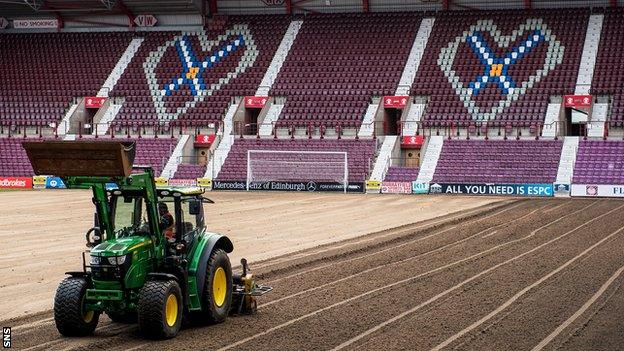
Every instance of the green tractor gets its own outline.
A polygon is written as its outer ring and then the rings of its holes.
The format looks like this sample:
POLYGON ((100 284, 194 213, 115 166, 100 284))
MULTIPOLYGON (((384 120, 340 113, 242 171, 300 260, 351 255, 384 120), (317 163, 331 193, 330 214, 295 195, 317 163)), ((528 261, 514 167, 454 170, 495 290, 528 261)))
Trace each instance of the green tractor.
POLYGON ((250 314, 256 311, 256 297, 270 291, 270 287, 255 284, 253 276, 249 274, 246 261, 241 259, 243 274, 233 275, 228 253, 233 252, 233 245, 228 237, 207 231, 204 221, 203 204, 212 202, 202 196, 204 190, 197 188, 156 188, 152 170, 148 167, 133 167, 134 143, 108 142, 76 142, 51 141, 23 143, 36 174, 52 174, 60 176, 68 189, 91 189, 95 206, 94 225, 86 234, 88 251, 83 252, 82 271, 66 272, 69 276, 60 283, 54 299, 54 318, 58 331, 64 336, 85 336, 95 331, 101 313, 105 313, 116 323, 138 323, 140 332, 148 338, 161 339, 176 337, 184 320, 211 323, 223 322, 230 314, 250 314))

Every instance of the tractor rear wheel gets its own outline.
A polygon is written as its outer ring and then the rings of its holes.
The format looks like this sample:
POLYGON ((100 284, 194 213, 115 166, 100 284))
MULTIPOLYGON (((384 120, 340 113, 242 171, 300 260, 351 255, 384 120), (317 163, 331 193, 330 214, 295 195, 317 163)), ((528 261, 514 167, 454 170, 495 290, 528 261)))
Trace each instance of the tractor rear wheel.
POLYGON ((206 272, 206 276, 202 301, 202 314, 205 320, 211 323, 219 323, 225 321, 229 313, 232 300, 232 292, 233 286, 231 265, 227 253, 221 249, 215 249, 212 253, 208 261, 206 272))
POLYGON ((111 320, 116 323, 126 324, 130 324, 138 322, 137 321, 137 313, 135 312, 106 312, 106 313, 111 320))
POLYGON ((86 279, 82 277, 70 277, 63 280, 57 289, 54 301, 54 317, 56 326, 59 332, 65 336, 85 336, 93 333, 98 323, 100 312, 92 311, 87 311, 85 297, 88 283, 86 279))
POLYGON ((180 287, 176 281, 147 281, 140 291, 138 303, 138 323, 140 332, 146 337, 154 339, 164 339, 171 338, 177 335, 181 327, 183 314, 183 301, 180 287))

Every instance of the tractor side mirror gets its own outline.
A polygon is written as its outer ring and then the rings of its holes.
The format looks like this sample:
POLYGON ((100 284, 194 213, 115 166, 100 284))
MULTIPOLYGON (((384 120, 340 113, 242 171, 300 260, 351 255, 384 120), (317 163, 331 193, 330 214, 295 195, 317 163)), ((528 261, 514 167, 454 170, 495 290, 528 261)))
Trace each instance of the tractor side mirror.
POLYGON ((208 203, 213 204, 216 203, 212 200, 208 198, 204 197, 201 198, 203 203, 208 203))
POLYGON ((189 201, 189 213, 192 215, 196 215, 200 214, 202 203, 200 200, 193 200, 189 201))

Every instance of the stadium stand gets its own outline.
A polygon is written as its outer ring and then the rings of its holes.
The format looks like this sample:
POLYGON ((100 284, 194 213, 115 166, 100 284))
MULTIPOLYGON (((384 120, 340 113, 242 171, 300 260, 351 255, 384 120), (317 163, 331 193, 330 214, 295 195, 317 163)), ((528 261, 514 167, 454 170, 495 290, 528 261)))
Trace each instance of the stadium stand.
POLYGON ((286 102, 279 118, 278 125, 304 125, 309 122, 323 122, 328 125, 342 124, 344 126, 359 127, 367 107, 373 96, 393 95, 406 62, 421 19, 420 15, 415 13, 379 13, 375 14, 339 14, 307 16, 274 84, 270 96, 286 96, 286 102))
POLYGON ((390 166, 384 179, 384 181, 397 182, 409 182, 414 181, 418 178, 419 168, 415 167, 390 166))
MULTIPOLYGON (((122 141, 131 140, 136 142, 136 152, 134 165, 150 165, 158 176, 176 144, 177 140, 169 138, 130 138, 114 138, 122 141)), ((40 138, 0 138, 0 171, 0 175, 5 176, 34 176, 33 170, 27 157, 26 153, 21 144, 23 141, 44 140, 40 138)), ((108 138, 103 138, 93 139, 88 140, 112 140, 108 138)))
POLYGON ((14 177, 31 176, 35 175, 26 153, 21 144, 22 141, 30 141, 43 140, 38 138, 0 138, 0 175, 3 176, 14 177))
POLYGON ((510 124, 528 127, 543 122, 550 96, 574 92, 575 85, 589 13, 586 9, 563 9, 565 10, 459 11, 438 14, 419 70, 412 86, 412 95, 427 96, 429 100, 424 119, 427 125, 445 125, 451 122, 466 126, 477 122, 492 121, 493 125, 510 124))
MULTIPOLYGON (((349 140, 305 139, 284 140, 262 139, 237 139, 228 155, 218 176, 218 180, 245 180, 247 176, 247 150, 306 151, 336 151, 348 153, 348 180, 361 182, 365 180, 372 163, 376 147, 376 141, 371 139, 367 140, 359 140, 353 139, 349 140)), ((297 174, 307 174, 307 180, 324 181, 335 181, 335 178, 326 178, 332 173, 326 168, 312 164, 300 166, 305 170, 298 170, 297 174)), ((264 176, 271 177, 275 180, 287 181, 292 180, 300 181, 302 179, 293 179, 289 169, 285 167, 272 167, 260 170, 264 176)), ((335 161, 335 157, 330 159, 323 155, 316 155, 305 160, 322 162, 329 161, 335 161)), ((282 155, 274 154, 267 154, 261 159, 267 161, 277 161, 282 160, 282 155)), ((345 166, 340 164, 340 170, 345 166)), ((324 167, 331 167, 329 164, 324 167)))
POLYGON ((559 140, 453 140, 445 140, 442 149, 433 178, 433 182, 446 183, 486 183, 509 184, 554 183, 556 176, 563 142, 559 140))
POLYGON ((624 141, 618 140, 581 140, 579 146, 573 176, 573 183, 584 184, 624 184, 624 141))
POLYGON ((621 9, 607 9, 605 13, 600 42, 592 84, 591 92, 595 95, 612 95, 612 104, 609 118, 612 126, 617 126, 621 127, 624 123, 624 42, 622 39, 624 36, 624 14, 621 9))
POLYGON ((221 121, 233 97, 238 96, 254 95, 289 23, 289 18, 285 16, 240 16, 215 21, 202 33, 158 32, 146 34, 146 38, 110 96, 125 97, 125 102, 116 119, 119 124, 151 124, 173 120, 191 125, 201 125, 221 121), (210 56, 218 55, 218 51, 228 52, 226 46, 230 46, 229 54, 212 62, 210 56), (206 51, 202 48, 213 41, 218 43, 206 51), (188 69, 185 54, 187 54, 193 67, 188 69), (195 107, 188 108, 184 106, 196 100, 195 107), (157 108, 154 101, 162 102, 157 108), (220 90, 214 87, 221 83, 220 90), (167 89, 165 97, 160 95, 167 89), (173 89, 169 89, 169 84, 173 85, 173 89), (226 78, 228 83, 222 84, 226 78), (241 40, 243 36, 248 40, 241 40))
POLYGON ((175 179, 194 179, 203 177, 206 167, 205 165, 192 164, 186 163, 179 164, 175 174, 172 178, 175 179))
POLYGON ((7 125, 18 123, 22 125, 41 125, 60 121, 75 98, 86 96, 95 96, 131 40, 132 33, 64 33, 22 34, 1 34, 0 37, 0 105, 0 123, 7 125))

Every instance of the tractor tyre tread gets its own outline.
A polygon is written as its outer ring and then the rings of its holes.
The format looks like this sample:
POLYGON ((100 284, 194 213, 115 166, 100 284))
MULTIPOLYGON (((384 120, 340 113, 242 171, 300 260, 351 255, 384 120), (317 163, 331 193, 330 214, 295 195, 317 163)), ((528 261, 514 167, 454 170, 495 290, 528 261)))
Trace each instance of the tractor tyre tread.
POLYGON ((152 339, 167 339, 176 336, 180 329, 182 318, 181 308, 177 321, 173 327, 168 326, 165 320, 165 307, 167 298, 171 292, 177 294, 179 306, 183 304, 181 297, 181 290, 178 284, 174 281, 147 281, 140 291, 138 305, 138 323, 140 332, 146 337, 152 339))
POLYGON ((99 312, 95 312, 90 322, 84 320, 82 308, 84 296, 88 285, 86 279, 79 277, 68 277, 62 281, 57 289, 54 300, 54 317, 56 326, 59 332, 65 336, 86 336, 92 334, 96 328, 99 318, 99 312))

